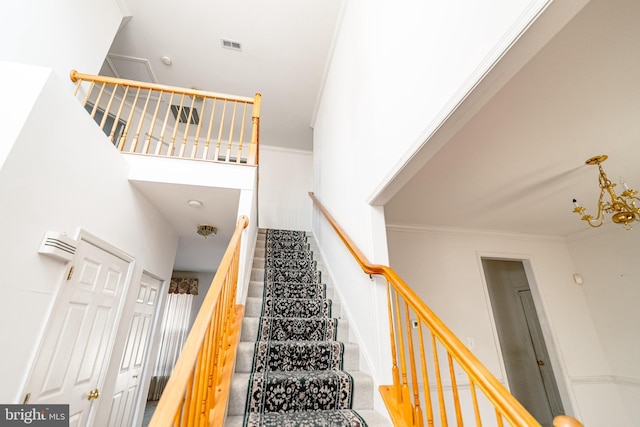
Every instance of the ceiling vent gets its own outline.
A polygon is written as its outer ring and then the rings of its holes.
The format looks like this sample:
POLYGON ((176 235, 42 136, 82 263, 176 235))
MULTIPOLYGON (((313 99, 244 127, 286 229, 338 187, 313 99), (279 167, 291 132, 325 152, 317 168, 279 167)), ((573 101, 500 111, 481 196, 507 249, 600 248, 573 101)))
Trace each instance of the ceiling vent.
MULTIPOLYGON (((171 110, 175 119, 177 119, 179 123, 186 123, 189 121, 189 117, 191 109, 190 107, 183 106, 181 109, 179 105, 171 105, 171 110)), ((192 108, 190 124, 199 124, 199 116, 196 108, 192 108)))
POLYGON ((226 39, 222 39, 222 47, 234 50, 240 51, 242 50, 241 43, 239 42, 226 39))

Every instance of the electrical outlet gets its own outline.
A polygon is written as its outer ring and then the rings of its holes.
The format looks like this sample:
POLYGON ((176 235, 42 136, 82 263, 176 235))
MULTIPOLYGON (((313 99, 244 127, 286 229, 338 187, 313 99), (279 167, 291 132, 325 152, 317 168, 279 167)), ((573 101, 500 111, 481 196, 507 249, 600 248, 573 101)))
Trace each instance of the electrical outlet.
POLYGON ((412 329, 417 329, 418 327, 418 320, 411 320, 411 325, 412 329))
POLYGON ((467 347, 469 350, 473 350, 475 347, 475 342, 474 338, 468 337, 466 339, 466 343, 467 347))

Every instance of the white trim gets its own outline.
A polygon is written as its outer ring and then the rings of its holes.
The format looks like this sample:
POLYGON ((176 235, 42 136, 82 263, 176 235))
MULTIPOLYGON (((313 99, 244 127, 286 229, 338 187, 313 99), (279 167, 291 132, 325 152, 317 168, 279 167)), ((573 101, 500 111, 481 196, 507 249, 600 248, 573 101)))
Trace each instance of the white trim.
POLYGON ((316 96, 309 127, 314 128, 320 106, 322 102, 325 87, 331 67, 337 42, 342 26, 347 7, 348 0, 343 0, 338 16, 338 17, 327 56, 320 83, 316 96))
MULTIPOLYGON (((114 72, 114 74, 120 74, 117 70, 117 66, 111 62, 109 62, 112 58, 117 59, 124 61, 136 62, 144 65, 148 73, 151 78, 151 83, 157 84, 158 82, 157 78, 154 73, 151 67, 149 60, 145 58, 141 58, 124 55, 109 53, 106 58, 107 62, 108 61, 114 72)), ((122 78, 121 76, 117 76, 118 78, 122 78)))
POLYGON ((510 391, 505 363, 497 330, 496 322, 493 311, 493 306, 489 292, 482 260, 486 259, 516 261, 522 262, 529 288, 534 302, 536 314, 538 318, 550 361, 553 368, 553 372, 560 398, 565 411, 569 412, 574 411, 579 416, 576 410, 578 406, 576 397, 573 390, 569 385, 571 381, 567 373, 568 369, 561 348, 556 339, 555 328, 546 312, 545 295, 537 281, 538 275, 533 255, 529 255, 513 253, 495 253, 484 251, 477 251, 476 256, 487 309, 501 372, 501 374, 505 380, 504 385, 510 391))
MULTIPOLYGON (((123 22, 125 18, 126 20, 127 21, 123 23, 125 24, 130 20, 132 16, 130 9, 128 5, 128 1, 126 0, 116 0, 116 2, 123 16, 123 22)), ((120 29, 123 25, 122 23, 120 29)))
POLYGON ((415 233, 430 233, 448 235, 458 235, 462 234, 483 237, 493 237, 505 239, 537 241, 540 242, 549 242, 566 243, 563 237, 547 235, 540 235, 492 230, 472 229, 443 226, 435 226, 411 224, 389 224, 385 227, 389 231, 415 233))
POLYGON ((366 199, 367 203, 374 205, 384 205, 440 150, 457 131, 461 128, 552 38, 580 11, 589 0, 582 0, 574 2, 559 2, 551 0, 536 0, 531 3, 489 53, 464 82, 450 100, 428 124, 398 160, 366 199), (546 19, 539 24, 531 35, 531 27, 548 9, 554 9, 545 14, 546 19), (518 43, 522 43, 522 47, 516 50, 512 48, 518 43))
POLYGON ((293 154, 297 154, 313 156, 313 151, 311 150, 297 149, 285 147, 260 144, 259 146, 259 150, 273 151, 290 153, 293 154))
POLYGON ((622 385, 640 388, 640 379, 636 378, 612 375, 593 375, 591 376, 571 376, 570 380, 573 385, 584 385, 607 384, 622 385))

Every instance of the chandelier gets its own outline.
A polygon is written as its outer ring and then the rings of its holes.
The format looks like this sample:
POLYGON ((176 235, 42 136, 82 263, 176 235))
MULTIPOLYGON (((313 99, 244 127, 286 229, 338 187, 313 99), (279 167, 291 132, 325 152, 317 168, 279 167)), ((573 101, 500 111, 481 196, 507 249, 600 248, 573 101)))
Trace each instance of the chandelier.
POLYGON ((601 165, 608 157, 607 155, 599 155, 586 160, 586 165, 597 165, 599 169, 599 181, 600 193, 598 201, 598 207, 597 216, 594 217, 585 213, 586 208, 580 205, 575 198, 573 201, 574 207, 573 211, 577 214, 592 227, 598 227, 602 225, 604 221, 604 214, 612 214, 612 219, 613 223, 622 224, 626 230, 632 230, 631 222, 636 221, 640 221, 640 208, 636 207, 636 202, 640 202, 640 198, 636 197, 637 191, 631 189, 627 186, 626 182, 622 181, 624 191, 618 196, 614 190, 615 184, 608 179, 601 165), (606 194, 610 200, 603 200, 606 194))
POLYGON ((217 226, 209 224, 199 224, 197 227, 197 234, 198 234, 206 238, 212 234, 217 234, 218 228, 217 230, 217 226))

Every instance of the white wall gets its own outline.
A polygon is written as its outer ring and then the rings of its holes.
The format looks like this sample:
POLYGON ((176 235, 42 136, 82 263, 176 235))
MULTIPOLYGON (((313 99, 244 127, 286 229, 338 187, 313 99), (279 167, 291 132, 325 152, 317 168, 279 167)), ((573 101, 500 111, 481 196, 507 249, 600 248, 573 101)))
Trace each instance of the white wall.
MULTIPOLYGON (((33 107, 23 109, 24 120, 16 122, 21 128, 15 141, 8 141, 12 148, 0 172, 0 212, 3 247, 0 254, 0 265, 4 273, 0 288, 0 339, 11 351, 2 352, 0 369, 3 385, 0 389, 0 402, 21 403, 23 387, 59 290, 68 268, 67 264, 36 253, 46 230, 65 232, 74 237, 81 228, 135 257, 135 268, 129 292, 133 296, 137 290, 134 284, 140 283, 143 269, 169 282, 178 239, 168 223, 128 181, 128 166, 71 94, 67 85, 51 72, 35 81, 33 70, 25 65, 22 80, 17 78, 2 92, 10 99, 18 98, 22 87, 32 85, 43 88, 33 107)), ((135 298, 127 298, 119 333, 126 334, 135 298)), ((113 351, 116 362, 124 346, 124 339, 117 339, 113 351)), ((0 65, 0 76, 5 72, 0 65)))
POLYGON ((264 228, 272 228, 311 231, 311 212, 312 204, 308 194, 313 188, 313 157, 311 152, 267 146, 261 146, 259 157, 260 161, 259 176, 259 227, 264 228))
MULTIPOLYGON (((367 205, 374 191, 385 184, 391 171, 410 156, 425 129, 436 126, 455 105, 454 100, 473 87, 482 70, 495 60, 523 27, 545 5, 545 1, 486 1, 424 2, 408 1, 392 2, 349 0, 346 4, 314 125, 314 191, 373 263, 387 264, 386 237, 383 210, 367 205)), ((361 349, 372 362, 374 381, 383 382, 389 370, 388 345, 381 340, 387 335, 384 325, 379 329, 371 326, 384 324, 384 293, 354 266, 339 257, 342 244, 316 214, 313 228, 346 306, 352 308, 350 325, 362 338, 361 349)))
POLYGON ((0 169, 13 146, 12 142, 15 141, 33 104, 35 103, 51 70, 43 67, 33 67, 25 68, 24 66, 10 62, 0 61, 0 91, 7 94, 15 85, 15 80, 25 79, 32 83, 22 88, 20 96, 14 98, 9 102, 0 103, 0 127, 5 143, 0 144, 0 169))
POLYGON ((73 69, 86 73, 98 74, 122 18, 122 14, 116 0, 62 0, 53 2, 46 0, 4 1, 0 7, 0 41, 0 60, 43 66, 53 68, 55 74, 69 86, 73 85, 69 78, 69 73, 73 69))
POLYGON ((491 257, 523 260, 530 265, 533 278, 532 291, 552 360, 554 371, 559 380, 565 411, 578 417, 586 426, 630 426, 618 392, 610 381, 612 372, 605 353, 602 338, 597 333, 584 288, 575 284, 572 276, 576 271, 564 240, 531 236, 481 233, 434 229, 414 229, 389 227, 388 235, 391 266, 463 341, 470 336, 475 342, 474 352, 497 378, 504 382, 505 376, 483 272, 480 261, 481 257, 491 257))
POLYGON ((627 231, 614 224, 605 224, 602 230, 587 229, 583 234, 569 240, 568 246, 575 268, 575 273, 582 275, 583 283, 580 287, 584 294, 594 320, 595 327, 603 346, 604 352, 611 369, 611 375, 599 379, 604 387, 615 387, 620 393, 632 425, 640 425, 640 363, 640 341, 638 329, 640 322, 640 266, 637 255, 637 250, 640 240, 638 229, 627 231))

